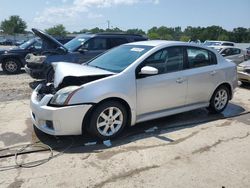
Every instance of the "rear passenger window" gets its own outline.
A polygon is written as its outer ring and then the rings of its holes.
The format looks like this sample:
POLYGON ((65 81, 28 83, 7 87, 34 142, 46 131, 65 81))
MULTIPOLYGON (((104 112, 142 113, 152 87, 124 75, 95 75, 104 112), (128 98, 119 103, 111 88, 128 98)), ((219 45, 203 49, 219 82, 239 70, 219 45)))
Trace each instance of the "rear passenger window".
POLYGON ((167 48, 159 51, 147 58, 144 63, 145 66, 151 66, 158 69, 159 74, 162 74, 171 72, 178 71, 183 69, 183 59, 184 61, 183 54, 183 48, 179 47, 170 47, 172 48, 167 48))
POLYGON ((215 64, 217 63, 216 58, 216 57, 213 53, 209 51, 204 49, 188 47, 187 50, 187 52, 189 68, 194 68, 206 66, 215 64))
POLYGON ((109 48, 112 48, 123 44, 128 43, 127 39, 123 38, 110 38, 109 41, 109 48))

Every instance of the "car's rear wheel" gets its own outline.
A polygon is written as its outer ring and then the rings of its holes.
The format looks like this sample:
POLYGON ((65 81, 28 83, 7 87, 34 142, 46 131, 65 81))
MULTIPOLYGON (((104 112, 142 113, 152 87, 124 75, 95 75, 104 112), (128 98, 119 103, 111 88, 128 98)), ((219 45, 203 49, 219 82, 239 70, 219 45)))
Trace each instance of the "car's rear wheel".
POLYGON ((229 91, 227 87, 225 86, 220 86, 220 87, 216 89, 210 101, 210 107, 209 105, 208 110, 212 113, 219 113, 223 111, 227 106, 229 99, 229 91))
POLYGON ((127 120, 128 117, 126 109, 121 103, 114 101, 108 101, 103 103, 102 103, 96 107, 93 111, 92 115, 90 117, 90 124, 88 130, 90 133, 99 138, 103 140, 112 138, 117 136, 123 129, 126 125, 128 121, 127 120))
POLYGON ((20 72, 21 68, 21 64, 19 60, 17 59, 7 59, 3 60, 2 64, 2 68, 5 73, 10 74, 16 74, 20 72))

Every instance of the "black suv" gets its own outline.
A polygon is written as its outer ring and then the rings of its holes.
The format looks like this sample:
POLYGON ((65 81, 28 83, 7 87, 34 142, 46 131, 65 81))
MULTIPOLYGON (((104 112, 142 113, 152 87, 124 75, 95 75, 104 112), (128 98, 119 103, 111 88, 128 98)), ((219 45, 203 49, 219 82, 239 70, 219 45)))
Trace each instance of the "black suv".
MULTIPOLYGON (((27 55, 27 64, 25 67, 26 72, 31 75, 31 77, 38 79, 46 79, 47 82, 52 82, 54 75, 54 71, 52 67, 53 62, 62 62, 76 63, 81 64, 91 59, 107 50, 122 44, 131 42, 142 41, 148 40, 148 38, 141 35, 126 34, 114 33, 100 33, 96 34, 83 34, 79 35, 67 43, 61 46, 55 50, 48 52, 44 54, 46 56, 44 61, 40 62, 32 62, 32 59, 28 59, 31 57, 27 55)), ((41 31, 36 29, 32 29, 33 32, 41 38, 46 38, 48 41, 49 36, 45 33, 41 31)), ((56 42, 54 40, 50 42, 56 42)), ((38 57, 33 59, 39 59, 38 57)))
MULTIPOLYGON (((63 45, 59 43, 57 44, 56 45, 49 40, 42 40, 38 37, 29 40, 18 46, 16 46, 6 50, 0 50, 0 64, 2 64, 2 68, 5 73, 10 74, 15 74, 20 72, 21 68, 25 66, 26 63, 25 58, 27 54, 32 53, 38 55, 45 53, 49 51, 55 50, 61 45, 63 45)), ((74 38, 70 37, 65 37, 63 38, 58 38, 58 39, 61 43, 66 42, 74 38)))

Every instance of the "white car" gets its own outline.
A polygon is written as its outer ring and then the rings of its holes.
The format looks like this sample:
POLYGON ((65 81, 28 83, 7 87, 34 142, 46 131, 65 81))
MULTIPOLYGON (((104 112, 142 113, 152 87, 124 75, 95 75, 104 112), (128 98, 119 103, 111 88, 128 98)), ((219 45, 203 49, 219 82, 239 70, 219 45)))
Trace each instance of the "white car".
POLYGON ((238 76, 239 81, 241 81, 243 85, 250 85, 250 60, 246 61, 242 63, 237 66, 238 76))
POLYGON ((236 65, 227 61, 220 55, 213 50, 196 44, 161 40, 159 41, 150 41, 131 43, 122 45, 111 50, 83 65, 72 64, 68 63, 60 63, 54 64, 55 73, 54 84, 40 85, 33 92, 31 98, 31 113, 32 120, 36 127, 47 134, 56 135, 78 135, 87 130, 92 134, 102 139, 108 139, 117 135, 127 126, 132 126, 140 122, 171 115, 200 108, 206 107, 212 112, 222 112, 226 107, 230 99, 232 99, 234 90, 237 85, 237 76, 236 65))
POLYGON ((227 59, 231 60, 232 61, 238 65, 239 64, 246 60, 246 51, 239 48, 227 46, 211 46, 209 47, 213 48, 218 51, 221 55, 227 59))
POLYGON ((211 47, 209 46, 235 46, 234 42, 224 41, 218 41, 210 40, 206 40, 203 44, 203 45, 211 47))

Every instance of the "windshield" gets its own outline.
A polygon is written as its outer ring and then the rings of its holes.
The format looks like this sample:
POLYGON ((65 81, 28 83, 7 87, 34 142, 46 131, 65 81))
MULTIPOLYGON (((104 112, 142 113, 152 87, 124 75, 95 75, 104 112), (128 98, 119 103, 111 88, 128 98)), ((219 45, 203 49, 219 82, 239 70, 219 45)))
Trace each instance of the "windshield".
POLYGON ((136 60, 148 51, 154 47, 149 46, 135 45, 123 45, 113 49, 94 59, 87 64, 91 66, 107 70, 112 72, 116 72, 118 73, 122 71, 126 68, 136 60))
POLYGON ((19 48, 23 49, 27 49, 28 47, 34 43, 35 39, 31 39, 26 42, 20 45, 19 44, 19 48))
POLYGON ((80 46, 84 44, 85 41, 89 39, 90 38, 86 36, 82 37, 84 36, 81 36, 77 37, 71 40, 65 44, 63 45, 70 51, 74 51, 80 47, 80 46))

